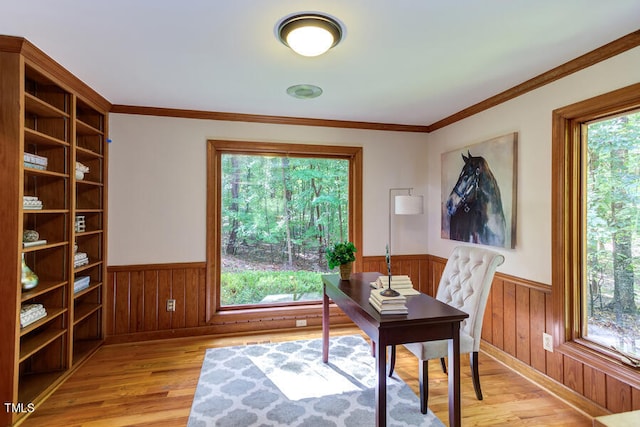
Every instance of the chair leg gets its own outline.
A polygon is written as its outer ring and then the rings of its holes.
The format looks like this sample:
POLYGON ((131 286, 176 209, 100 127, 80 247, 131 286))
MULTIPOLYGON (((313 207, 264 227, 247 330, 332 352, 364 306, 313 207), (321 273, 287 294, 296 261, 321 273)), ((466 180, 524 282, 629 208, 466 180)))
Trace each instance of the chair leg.
POLYGON ((446 362, 445 358, 442 358, 440 359, 443 372, 444 373, 446 374, 447 373, 447 369, 446 362))
POLYGON ((396 352, 396 345, 392 345, 389 360, 390 358, 389 368, 389 372, 388 377, 392 377, 394 370, 395 366, 396 352))
POLYGON ((421 413, 425 415, 428 411, 428 360, 419 360, 419 381, 420 399, 421 413))
POLYGON ((479 400, 483 400, 483 397, 480 384, 478 365, 478 352, 471 352, 470 355, 470 362, 474 387, 477 399, 479 400))

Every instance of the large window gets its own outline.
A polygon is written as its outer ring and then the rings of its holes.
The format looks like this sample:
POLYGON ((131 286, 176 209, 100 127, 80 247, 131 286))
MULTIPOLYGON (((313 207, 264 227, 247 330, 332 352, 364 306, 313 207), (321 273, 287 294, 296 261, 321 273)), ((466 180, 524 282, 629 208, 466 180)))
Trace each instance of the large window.
POLYGON ((586 194, 584 205, 585 254, 583 260, 585 271, 582 284, 583 291, 582 336, 601 345, 640 357, 640 318, 638 310, 640 299, 640 264, 640 112, 635 112, 593 121, 582 126, 585 136, 583 145, 584 155, 583 177, 586 194))
POLYGON ((633 359, 640 357, 640 235, 640 88, 639 84, 554 111, 553 158, 553 286, 557 342, 578 345, 571 351, 595 351, 615 359, 633 363, 633 359))
POLYGON ((210 141, 210 190, 209 228, 215 231, 208 240, 213 249, 215 306, 217 310, 275 307, 320 303, 322 295, 321 274, 329 272, 325 256, 326 247, 345 240, 357 241, 359 234, 354 225, 360 214, 359 203, 361 148, 287 144, 210 141))
POLYGON ((349 160, 342 159, 222 153, 222 167, 221 306, 285 303, 300 301, 319 301, 322 297, 321 274, 329 272, 325 256, 327 245, 348 239, 349 160))

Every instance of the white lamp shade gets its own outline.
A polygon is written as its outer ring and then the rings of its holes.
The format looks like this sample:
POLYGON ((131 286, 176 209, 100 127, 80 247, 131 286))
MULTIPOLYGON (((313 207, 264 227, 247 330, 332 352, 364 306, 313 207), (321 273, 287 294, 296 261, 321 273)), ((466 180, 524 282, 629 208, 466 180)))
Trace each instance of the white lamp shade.
POLYGON ((423 213, 423 196, 401 195, 395 196, 395 215, 415 215, 423 213))

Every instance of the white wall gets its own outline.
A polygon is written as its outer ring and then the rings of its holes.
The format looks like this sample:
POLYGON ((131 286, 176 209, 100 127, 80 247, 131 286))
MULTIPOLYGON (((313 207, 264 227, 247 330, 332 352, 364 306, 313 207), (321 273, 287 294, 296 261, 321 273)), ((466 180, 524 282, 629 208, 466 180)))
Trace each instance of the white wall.
POLYGON ((427 253, 447 257, 456 242, 440 239, 440 157, 443 153, 511 132, 518 132, 518 183, 516 248, 512 250, 499 250, 506 255, 506 261, 499 271, 543 283, 551 284, 551 114, 554 109, 638 82, 640 66, 640 47, 625 53, 430 134, 424 134, 183 119, 116 114, 110 115, 110 133, 111 137, 109 175, 109 265, 201 261, 205 260, 206 172, 206 139, 227 139, 364 146, 364 174, 363 255, 382 255, 387 241, 388 189, 392 187, 415 187, 414 194, 425 194, 425 215, 413 217, 394 217, 392 250, 398 254, 427 253))
MULTIPOLYGON (((552 110, 638 82, 640 77, 640 47, 576 73, 512 100, 429 134, 428 139, 428 195, 426 205, 432 207, 439 205, 441 193, 441 179, 440 158, 442 153, 512 132, 518 132, 517 195, 517 228, 515 250, 500 250, 506 257, 505 263, 498 271, 547 284, 551 284, 551 187, 551 118, 552 110)), ((456 242, 440 239, 440 210, 430 209, 428 213, 428 224, 429 236, 428 253, 444 257, 448 256, 456 242)))
MULTIPOLYGON (((205 261, 206 205, 206 139, 284 142, 356 146, 363 146, 363 204, 363 255, 383 255, 388 236, 388 188, 393 187, 415 187, 414 194, 426 194, 427 134, 264 124, 187 119, 118 114, 110 114, 110 121, 109 195, 108 265, 122 265, 205 261)), ((426 214, 414 217, 396 217, 393 227, 395 237, 392 243, 393 252, 399 254, 427 253, 426 214)))

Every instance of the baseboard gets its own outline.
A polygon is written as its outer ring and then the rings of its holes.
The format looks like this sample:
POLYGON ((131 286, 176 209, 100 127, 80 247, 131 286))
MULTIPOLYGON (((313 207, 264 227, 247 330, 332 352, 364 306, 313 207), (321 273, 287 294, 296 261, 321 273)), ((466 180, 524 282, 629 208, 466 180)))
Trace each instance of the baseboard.
POLYGON ((482 352, 491 357, 508 368, 525 378, 569 405, 586 416, 592 419, 599 416, 612 414, 611 412, 564 385, 551 378, 496 347, 482 340, 481 345, 482 352))
MULTIPOLYGON (((244 335, 254 333, 268 333, 269 331, 304 330, 320 330, 322 317, 315 318, 307 318, 308 322, 306 327, 291 327, 294 321, 290 320, 278 320, 270 322, 261 322, 260 326, 249 322, 245 322, 229 325, 206 325, 194 327, 174 329, 139 332, 107 336, 104 343, 108 345, 127 343, 192 337, 209 335, 210 336, 219 336, 244 335)), ((332 328, 350 327, 354 326, 352 321, 344 314, 331 315, 330 322, 332 328)))

